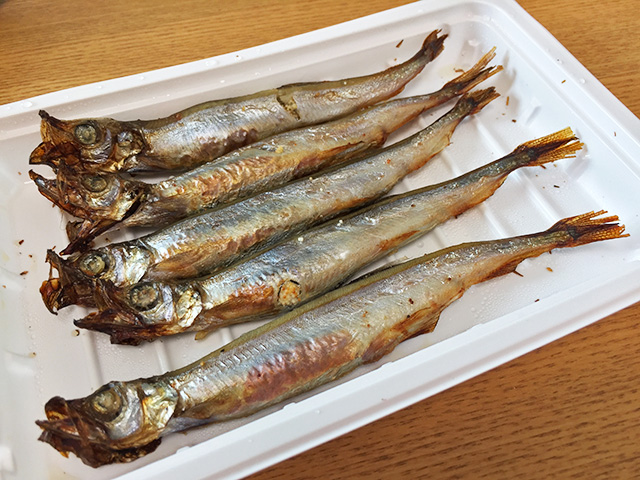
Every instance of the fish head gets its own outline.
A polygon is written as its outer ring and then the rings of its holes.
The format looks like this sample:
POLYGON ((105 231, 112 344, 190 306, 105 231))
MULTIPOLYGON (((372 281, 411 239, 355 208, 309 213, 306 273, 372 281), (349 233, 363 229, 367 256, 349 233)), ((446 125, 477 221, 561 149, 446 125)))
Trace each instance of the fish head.
POLYGON ((118 288, 110 281, 97 281, 94 296, 99 311, 92 313, 81 319, 74 321, 76 326, 83 328, 101 332, 110 335, 112 343, 137 345, 143 341, 151 341, 160 336, 169 334, 176 325, 178 312, 175 304, 171 285, 163 282, 142 282, 129 287, 118 288))
POLYGON ((30 164, 47 164, 56 169, 65 160, 71 165, 82 164, 82 167, 114 172, 122 168, 122 163, 127 159, 141 152, 145 146, 143 134, 132 122, 122 122, 108 118, 68 120, 60 120, 41 110, 39 114, 41 118, 41 136, 43 141, 32 153, 30 157, 30 164))
POLYGON ((106 464, 132 461, 155 450, 160 442, 160 436, 172 417, 178 402, 176 390, 163 382, 152 382, 139 380, 130 382, 110 382, 85 398, 66 400, 61 397, 54 397, 45 404, 46 419, 35 422, 43 431, 39 439, 49 444, 66 456, 71 451, 85 463, 94 467, 106 464))
POLYGON ((127 178, 117 174, 88 171, 83 168, 71 168, 65 163, 61 163, 57 169, 55 179, 48 179, 31 170, 29 175, 43 196, 63 210, 78 218, 103 221, 110 220, 114 223, 122 220, 135 211, 148 189, 148 184, 127 178))
POLYGON ((66 306, 70 305, 95 306, 94 292, 97 280, 104 278, 112 278, 114 270, 118 262, 117 257, 105 249, 96 249, 80 254, 76 254, 66 258, 62 258, 52 250, 47 251, 46 260, 50 265, 49 279, 42 283, 40 290, 43 300, 48 309, 53 313, 66 306), (54 270, 58 271, 58 277, 54 276, 54 270))

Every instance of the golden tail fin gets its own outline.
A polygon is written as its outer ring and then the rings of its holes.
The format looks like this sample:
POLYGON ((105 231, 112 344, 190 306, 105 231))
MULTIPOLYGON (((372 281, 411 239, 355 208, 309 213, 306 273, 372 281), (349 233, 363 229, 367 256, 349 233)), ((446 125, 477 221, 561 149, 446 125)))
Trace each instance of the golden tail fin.
POLYGON ((483 56, 472 68, 445 84, 441 90, 442 92, 450 90, 459 94, 465 93, 480 83, 504 69, 501 65, 489 67, 485 68, 490 61, 495 57, 495 46, 490 51, 483 56))
POLYGON ((600 218, 596 218, 608 212, 603 211, 591 212, 576 216, 563 219, 554 224, 547 232, 564 232, 568 234, 568 239, 561 245, 565 247, 571 247, 604 240, 626 237, 630 234, 624 234, 625 226, 618 224, 618 216, 609 216, 600 218))
POLYGON ((494 87, 488 87, 490 88, 467 93, 459 99, 456 105, 451 112, 454 115, 459 115, 460 117, 477 113, 485 106, 500 95, 496 91, 494 87))
POLYGON ((575 157, 577 152, 584 146, 575 136, 571 128, 567 128, 546 136, 523 143, 513 151, 512 155, 525 154, 531 159, 525 164, 528 166, 543 165, 547 163, 562 159, 575 157))

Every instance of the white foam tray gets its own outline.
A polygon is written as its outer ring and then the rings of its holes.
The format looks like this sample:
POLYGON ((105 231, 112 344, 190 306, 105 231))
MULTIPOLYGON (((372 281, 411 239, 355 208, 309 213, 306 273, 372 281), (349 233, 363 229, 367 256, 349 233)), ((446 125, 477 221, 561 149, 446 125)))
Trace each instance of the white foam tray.
MULTIPOLYGON (((478 2, 460 0, 447 2, 425 1, 278 42, 206 60, 53 93, 0 107, 0 285, 0 478, 90 478, 155 479, 238 478, 275 463, 427 397, 573 331, 640 300, 640 220, 637 208, 640 203, 640 122, 583 67, 557 41, 514 2, 498 0, 478 2), (58 117, 111 116, 121 119, 160 117, 201 101, 248 93, 286 83, 353 76, 373 72, 409 58, 434 27, 449 33, 444 51, 402 94, 427 93, 455 75, 454 68, 467 68, 494 44, 505 71, 486 84, 495 84, 503 96, 459 127, 449 148, 426 167, 403 181, 398 191, 444 180, 504 155, 519 143, 570 125, 587 146, 577 159, 560 161, 555 167, 520 170, 485 204, 449 222, 394 256, 397 260, 468 240, 496 238, 546 229, 559 218, 592 210, 605 209, 620 216, 632 237, 558 252, 525 262, 518 269, 523 276, 509 275, 475 287, 444 312, 435 333, 407 341, 379 363, 360 369, 343 380, 252 417, 167 437, 156 452, 132 463, 91 469, 74 457, 66 459, 38 440, 39 430, 33 421, 43 417, 43 404, 54 394, 70 398, 85 396, 110 379, 124 380, 155 374, 184 365, 237 336, 249 326, 229 328, 196 343, 191 336, 167 339, 137 348, 110 345, 106 336, 84 331, 75 337, 71 321, 86 312, 74 306, 52 317, 41 302, 37 287, 49 273, 44 261, 46 248, 65 245, 63 216, 39 195, 27 176, 29 153, 39 142, 37 109, 44 108, 58 117)), ((438 110, 395 135, 395 140, 431 123, 444 109, 438 110)), ((52 175, 44 166, 37 171, 52 175)))

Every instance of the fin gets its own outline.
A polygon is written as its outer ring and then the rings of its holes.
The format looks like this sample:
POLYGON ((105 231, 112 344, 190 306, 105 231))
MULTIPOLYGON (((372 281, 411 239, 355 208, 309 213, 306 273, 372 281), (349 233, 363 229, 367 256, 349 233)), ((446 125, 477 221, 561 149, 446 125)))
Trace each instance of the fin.
POLYGON ((490 51, 485 54, 474 66, 457 77, 445 84, 441 90, 442 92, 447 91, 453 91, 459 94, 465 93, 482 82, 504 69, 501 65, 489 67, 485 68, 490 61, 495 57, 495 46, 490 51))
POLYGON ((457 115, 461 117, 474 114, 480 111, 485 106, 500 95, 493 86, 489 88, 467 93, 462 97, 460 99, 454 108, 451 112, 453 115, 457 115))
POLYGON ((561 246, 566 247, 571 247, 609 239, 628 237, 630 235, 624 233, 626 227, 616 222, 619 220, 617 216, 610 216, 599 218, 595 218, 608 213, 605 211, 591 212, 566 218, 559 221, 550 228, 547 232, 566 232, 569 237, 561 246))
POLYGON ((547 163, 566 158, 572 158, 576 156, 576 152, 580 150, 584 145, 575 136, 571 128, 567 128, 543 137, 523 143, 514 150, 511 155, 516 155, 524 153, 529 157, 529 161, 524 165, 529 166, 541 166, 547 163))
POLYGON ((429 320, 425 322, 424 326, 415 332, 410 338, 412 338, 424 334, 432 333, 435 329, 440 319, 441 311, 433 315, 429 320))
POLYGON ((197 341, 201 340, 205 338, 210 334, 212 330, 202 330, 195 333, 195 340, 197 341))
POLYGON ((546 246, 533 255, 529 252, 521 256, 520 255, 489 273, 484 279, 488 279, 515 272, 518 265, 526 258, 539 255, 543 251, 550 251, 555 248, 573 247, 594 242, 618 238, 628 237, 630 235, 624 233, 625 227, 617 222, 618 216, 608 216, 596 219, 607 212, 603 211, 597 211, 566 218, 559 221, 546 231, 530 235, 530 238, 547 236, 551 233, 562 233, 566 234, 563 238, 559 236, 549 237, 546 246))
POLYGON ((443 34, 442 36, 438 37, 442 30, 437 29, 430 33, 424 41, 420 51, 417 52, 415 56, 406 63, 409 63, 422 57, 426 57, 430 61, 434 59, 442 52, 444 47, 443 45, 444 41, 448 36, 447 34, 443 34))
POLYGON ((524 276, 516 271, 517 268, 522 262, 526 257, 519 257, 510 262, 505 264, 493 271, 488 273, 485 277, 483 281, 513 273, 521 277, 524 276))

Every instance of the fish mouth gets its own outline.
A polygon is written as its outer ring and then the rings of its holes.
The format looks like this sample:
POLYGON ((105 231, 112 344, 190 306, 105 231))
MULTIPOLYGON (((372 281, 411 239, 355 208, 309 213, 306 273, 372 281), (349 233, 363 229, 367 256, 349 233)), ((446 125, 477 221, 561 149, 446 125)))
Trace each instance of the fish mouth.
POLYGON ((77 147, 70 142, 66 141, 58 143, 54 143, 50 141, 46 140, 38 145, 31 153, 29 159, 29 164, 34 165, 47 165, 55 171, 63 165, 74 167, 80 164, 79 158, 80 154, 77 147))
POLYGON ((87 208, 71 206, 66 211, 74 210, 74 216, 83 219, 79 222, 68 222, 66 229, 70 244, 60 253, 67 255, 85 249, 91 245, 94 239, 137 212, 147 193, 149 185, 139 182, 135 184, 130 182, 131 186, 123 194, 127 199, 114 205, 112 209, 92 208, 88 205, 87 208))
POLYGON ((58 310, 70 305, 79 305, 91 307, 96 307, 93 293, 95 288, 95 281, 89 279, 74 268, 72 262, 64 259, 55 253, 53 250, 49 249, 46 256, 46 262, 50 264, 49 279, 43 282, 40 288, 40 292, 45 305, 50 312, 56 314, 58 310), (58 271, 59 277, 54 277, 53 269, 58 271))
MULTIPOLYGON (((60 188, 58 181, 55 179, 48 179, 31 170, 29 170, 29 177, 36 185, 40 194, 64 211, 76 217, 83 219, 81 222, 69 222, 66 229, 70 244, 60 253, 67 255, 83 249, 90 245, 95 238, 121 221, 119 219, 101 218, 91 219, 91 213, 84 208, 73 205, 65 200, 60 188)), ((139 192, 129 211, 125 213, 125 217, 130 215, 137 209, 142 195, 139 192)))
POLYGON ((37 420, 36 424, 43 430, 38 440, 49 444, 67 458, 69 453, 73 453, 86 464, 95 468, 105 464, 129 462, 152 452, 157 448, 162 440, 158 439, 140 447, 134 447, 119 449, 110 446, 108 438, 101 427, 82 413, 80 403, 77 399, 68 401, 60 397, 53 397, 45 404, 45 413, 48 420, 37 420))
POLYGON ((102 197, 93 197, 81 186, 83 169, 77 172, 72 171, 67 164, 61 163, 58 167, 56 179, 49 179, 30 169, 29 176, 38 189, 39 193, 62 210, 82 220, 78 223, 68 223, 67 232, 71 243, 61 252, 66 255, 81 250, 90 244, 92 240, 133 214, 138 210, 150 187, 149 184, 123 179, 112 179, 114 188, 109 188, 109 194, 102 197))
POLYGON ((85 250, 91 246, 94 239, 102 233, 107 231, 114 225, 120 222, 116 220, 106 219, 99 219, 94 221, 90 220, 84 220, 80 222, 68 222, 66 230, 70 243, 60 252, 65 255, 69 255, 79 251, 85 250))
POLYGON ((101 332, 110 336, 111 343, 115 344, 138 345, 145 341, 151 341, 159 337, 153 326, 145 325, 142 318, 121 299, 122 291, 109 281, 97 280, 93 294, 93 298, 99 311, 91 313, 85 317, 74 321, 74 324, 80 328, 101 332))
POLYGON ((61 160, 61 155, 56 145, 50 142, 41 142, 31 153, 29 159, 29 164, 36 165, 44 164, 49 166, 55 170, 59 167, 61 160))
POLYGON ((37 173, 33 170, 29 170, 29 177, 36 185, 40 193, 63 210, 79 218, 88 219, 97 217, 119 221, 133 214, 150 188, 148 183, 122 178, 113 174, 92 177, 104 183, 103 192, 91 192, 82 180, 91 179, 91 172, 80 169, 73 170, 65 163, 61 163, 57 170, 55 179, 49 179, 37 173))
POLYGON ((60 195, 60 191, 57 180, 53 179, 48 179, 30 169, 29 174, 30 179, 34 182, 37 187, 40 194, 59 207, 64 210, 72 214, 62 201, 60 195))
POLYGON ((65 186, 65 182, 61 182, 57 179, 49 179, 39 174, 32 170, 29 170, 29 177, 35 184, 38 189, 39 193, 62 210, 76 217, 84 219, 91 218, 91 211, 86 208, 74 204, 69 201, 69 197, 64 192, 65 186))
POLYGON ((137 320, 135 316, 127 312, 119 311, 115 309, 106 309, 98 312, 94 312, 81 319, 74 320, 74 324, 80 328, 96 331, 109 335, 112 344, 119 344, 136 346, 140 344, 144 341, 150 341, 156 339, 158 335, 150 335, 147 328, 140 325, 127 322, 137 320))

